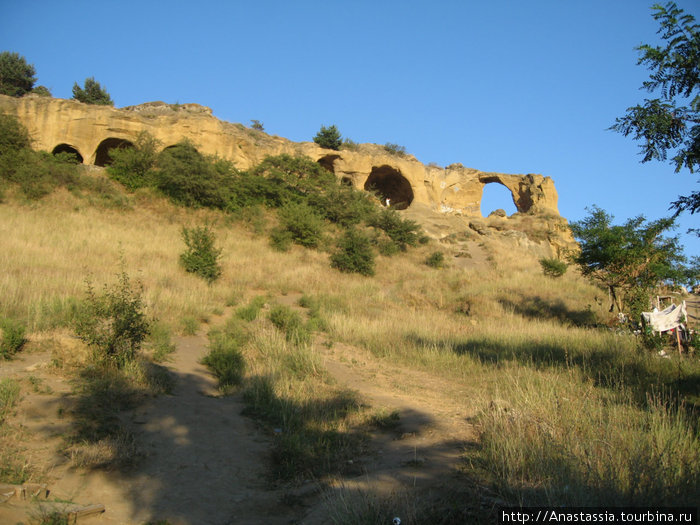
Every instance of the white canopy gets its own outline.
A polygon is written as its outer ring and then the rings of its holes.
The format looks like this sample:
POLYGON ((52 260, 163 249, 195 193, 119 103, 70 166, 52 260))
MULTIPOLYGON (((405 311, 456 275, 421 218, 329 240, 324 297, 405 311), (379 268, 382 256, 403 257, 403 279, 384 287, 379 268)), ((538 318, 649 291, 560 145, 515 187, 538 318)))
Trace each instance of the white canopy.
POLYGON ((653 331, 662 332, 668 331, 677 327, 686 321, 687 314, 685 301, 683 301, 681 305, 672 305, 662 311, 648 312, 643 312, 642 315, 644 322, 652 328, 653 331))

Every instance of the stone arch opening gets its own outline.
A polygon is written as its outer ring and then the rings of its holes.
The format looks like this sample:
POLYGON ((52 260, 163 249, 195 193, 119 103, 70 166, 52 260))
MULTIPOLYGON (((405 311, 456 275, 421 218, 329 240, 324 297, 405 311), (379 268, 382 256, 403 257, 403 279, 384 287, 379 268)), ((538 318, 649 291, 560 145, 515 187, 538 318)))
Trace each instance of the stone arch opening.
POLYGON ((342 157, 339 155, 330 154, 320 158, 317 162, 322 167, 331 173, 335 173, 334 162, 342 157))
POLYGON ((414 195, 411 185, 407 179, 403 176, 399 170, 387 165, 377 167, 373 167, 371 172, 364 185, 364 190, 376 193, 384 205, 389 198, 390 206, 395 209, 406 209, 411 205, 414 195))
POLYGON ((499 181, 495 179, 493 180, 486 180, 482 190, 482 195, 480 205, 481 213, 482 217, 487 217, 498 210, 504 210, 506 216, 510 216, 518 211, 513 194, 509 188, 508 188, 499 181))
POLYGON ((113 162, 109 155, 110 151, 114 149, 121 149, 130 147, 134 148, 134 144, 128 140, 124 139, 110 137, 102 141, 97 148, 95 155, 95 165, 105 167, 103 166, 108 166, 113 162))
POLYGON ((84 163, 84 158, 76 148, 69 144, 63 143, 56 146, 52 151, 52 155, 56 155, 61 153, 65 153, 70 154, 74 156, 78 163, 84 163))

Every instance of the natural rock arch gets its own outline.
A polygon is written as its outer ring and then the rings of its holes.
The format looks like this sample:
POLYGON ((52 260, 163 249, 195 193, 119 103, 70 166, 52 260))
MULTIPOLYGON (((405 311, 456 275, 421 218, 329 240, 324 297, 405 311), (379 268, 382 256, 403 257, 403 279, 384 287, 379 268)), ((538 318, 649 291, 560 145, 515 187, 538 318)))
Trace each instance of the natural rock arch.
POLYGON ((95 165, 104 167, 110 165, 112 161, 109 155, 110 150, 130 147, 134 147, 134 144, 128 140, 120 138, 109 137, 103 140, 98 146, 95 153, 95 165))
POLYGON ((409 181, 403 176, 399 170, 387 165, 383 165, 378 167, 373 167, 364 185, 364 189, 368 191, 373 191, 378 194, 383 203, 389 198, 391 207, 397 209, 407 209, 411 204, 414 197, 413 189, 409 181))
POLYGON ((498 180, 490 180, 483 183, 481 197, 479 202, 482 218, 487 216, 499 209, 505 211, 507 216, 518 211, 518 205, 512 191, 504 184, 498 180), (510 197, 510 203, 505 203, 510 197), (489 194, 485 195, 488 190, 489 194))
POLYGON ((77 158, 78 163, 84 163, 84 158, 76 148, 70 144, 62 143, 53 148, 52 153, 54 155, 61 153, 67 153, 72 154, 77 158))
POLYGON ((329 154, 331 155, 326 155, 318 159, 317 163, 323 167, 323 168, 332 173, 335 173, 334 162, 342 157, 339 155, 329 154))

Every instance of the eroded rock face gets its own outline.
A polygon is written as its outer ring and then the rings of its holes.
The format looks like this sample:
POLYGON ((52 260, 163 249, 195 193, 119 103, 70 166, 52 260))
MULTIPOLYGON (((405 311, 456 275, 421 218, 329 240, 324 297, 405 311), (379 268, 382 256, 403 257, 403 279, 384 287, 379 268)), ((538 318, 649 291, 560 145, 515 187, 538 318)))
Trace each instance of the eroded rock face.
POLYGON ((419 204, 439 214, 458 215, 467 218, 481 218, 480 205, 484 187, 488 184, 501 184, 509 190, 519 214, 560 218, 557 205, 558 197, 552 178, 534 174, 518 175, 484 172, 454 164, 444 168, 424 165, 412 156, 392 154, 379 145, 363 144, 351 150, 334 151, 321 148, 313 142, 297 143, 215 118, 210 109, 196 104, 170 104, 155 102, 118 109, 81 103, 76 101, 29 95, 18 99, 0 95, 0 112, 13 114, 28 128, 35 148, 52 152, 65 151, 76 153, 85 164, 104 165, 109 162, 108 152, 111 148, 132 145, 141 131, 146 131, 159 140, 164 149, 186 138, 193 142, 201 153, 219 156, 232 161, 238 168, 244 170, 261 162, 266 156, 282 154, 305 155, 318 162, 344 182, 357 188, 375 191, 383 202, 397 209, 406 209, 419 204))

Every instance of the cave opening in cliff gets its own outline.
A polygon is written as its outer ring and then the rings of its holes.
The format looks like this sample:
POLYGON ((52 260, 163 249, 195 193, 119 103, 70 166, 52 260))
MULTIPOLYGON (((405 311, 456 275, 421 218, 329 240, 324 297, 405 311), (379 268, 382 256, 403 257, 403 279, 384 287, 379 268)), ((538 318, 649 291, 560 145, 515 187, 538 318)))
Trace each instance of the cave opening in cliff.
POLYGON ((115 138, 110 137, 102 141, 97 148, 95 155, 95 165, 104 167, 111 165, 112 161, 110 155, 110 151, 114 149, 120 149, 134 147, 133 143, 125 139, 115 138))
POLYGON ((376 194, 385 206, 388 202, 391 208, 400 210, 408 208, 412 202, 414 197, 413 190, 408 180, 403 176, 399 170, 387 165, 377 167, 373 167, 371 172, 364 186, 365 191, 370 191, 376 194))
POLYGON ((487 217, 497 210, 501 210, 505 211, 506 216, 510 216, 518 211, 511 191, 504 185, 498 181, 487 181, 483 188, 480 206, 482 217, 487 217))
POLYGON ((63 153, 70 154, 68 155, 73 155, 78 163, 84 163, 84 158, 76 148, 68 144, 63 143, 56 146, 52 151, 52 155, 57 155, 63 153))
POLYGON ((335 173, 334 163, 337 159, 341 158, 340 155, 336 155, 330 154, 332 155, 327 155, 317 160, 318 164, 331 173, 335 173))

